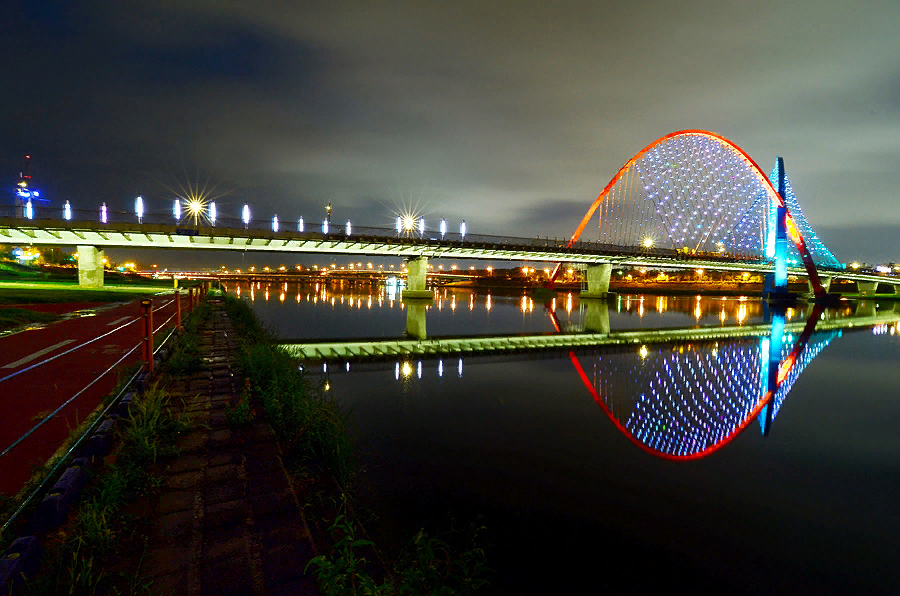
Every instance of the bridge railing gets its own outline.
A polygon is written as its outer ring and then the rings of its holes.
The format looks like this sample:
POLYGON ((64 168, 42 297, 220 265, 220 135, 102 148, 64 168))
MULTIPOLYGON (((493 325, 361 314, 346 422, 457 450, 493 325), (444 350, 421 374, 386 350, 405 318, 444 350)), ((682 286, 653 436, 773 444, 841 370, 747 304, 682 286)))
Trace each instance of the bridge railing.
POLYGON ((211 235, 220 229, 223 234, 233 236, 244 233, 254 236, 276 236, 280 238, 324 237, 330 240, 351 239, 360 241, 397 242, 419 245, 435 244, 435 249, 447 245, 474 248, 505 249, 526 252, 530 250, 587 253, 596 253, 600 256, 613 256, 689 260, 741 260, 750 263, 758 263, 764 260, 730 253, 691 255, 674 249, 659 247, 626 246, 585 240, 576 241, 569 247, 569 239, 554 237, 518 237, 469 233, 462 235, 457 231, 441 234, 439 230, 427 227, 423 233, 416 231, 398 233, 392 228, 350 225, 348 235, 347 224, 304 221, 297 219, 279 219, 276 227, 274 219, 256 219, 246 222, 227 213, 217 214, 214 222, 209 219, 208 214, 195 217, 189 214, 176 221, 171 210, 146 212, 139 218, 133 210, 128 212, 94 209, 73 209, 66 211, 62 208, 33 205, 28 218, 24 206, 0 206, 0 218, 17 219, 24 225, 37 225, 41 222, 53 222, 53 227, 96 229, 105 224, 133 232, 145 226, 175 226, 179 233, 211 235))

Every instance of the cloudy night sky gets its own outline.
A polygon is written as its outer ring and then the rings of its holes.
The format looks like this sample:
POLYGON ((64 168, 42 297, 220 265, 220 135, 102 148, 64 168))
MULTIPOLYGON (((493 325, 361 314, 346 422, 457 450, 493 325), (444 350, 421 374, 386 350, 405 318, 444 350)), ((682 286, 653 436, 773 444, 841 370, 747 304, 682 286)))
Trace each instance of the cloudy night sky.
POLYGON ((31 153, 36 185, 56 203, 94 209, 103 200, 114 209, 127 210, 141 193, 152 211, 170 208, 174 187, 199 180, 215 187, 220 211, 236 216, 247 201, 257 216, 321 221, 327 201, 334 203, 334 221, 389 227, 400 205, 419 206, 429 218, 466 219, 472 232, 521 236, 569 236, 594 198, 628 159, 656 138, 684 128, 714 130, 735 142, 767 171, 781 154, 806 217, 840 260, 900 261, 900 1, 888 0, 857 3, 844 1, 670 2, 320 2, 193 0, 182 2, 117 2, 20 0, 4 10, 3 54, 6 71, 0 105, 0 173, 10 202, 23 154, 31 153))

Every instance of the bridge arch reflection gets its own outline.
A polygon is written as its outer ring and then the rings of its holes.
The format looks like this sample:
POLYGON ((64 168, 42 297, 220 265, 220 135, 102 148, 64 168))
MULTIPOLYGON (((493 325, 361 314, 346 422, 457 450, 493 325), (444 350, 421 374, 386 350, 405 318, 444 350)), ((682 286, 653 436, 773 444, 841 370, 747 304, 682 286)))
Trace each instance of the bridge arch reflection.
POLYGON ((755 418, 759 418, 763 433, 767 435, 773 420, 800 374, 842 332, 838 330, 814 331, 824 309, 816 306, 811 312, 804 329, 798 337, 785 333, 783 314, 773 316, 772 336, 760 338, 742 338, 683 343, 601 355, 592 359, 592 374, 588 375, 574 350, 569 356, 581 380, 595 401, 618 429, 641 449, 657 457, 673 460, 689 460, 705 457, 722 448, 740 434, 755 418))

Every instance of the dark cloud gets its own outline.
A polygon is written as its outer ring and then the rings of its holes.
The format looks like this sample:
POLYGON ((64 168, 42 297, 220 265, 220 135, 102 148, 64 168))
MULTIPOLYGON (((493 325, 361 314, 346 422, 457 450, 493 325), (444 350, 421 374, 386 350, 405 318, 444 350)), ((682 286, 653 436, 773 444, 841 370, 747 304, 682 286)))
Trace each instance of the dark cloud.
MULTIPOLYGON (((677 129, 700 128, 722 133, 742 147, 766 170, 782 154, 803 209, 814 226, 833 229, 882 223, 900 225, 900 168, 900 110, 896 73, 900 72, 899 4, 887 1, 859 5, 833 0, 822 2, 726 2, 546 3, 460 2, 452 4, 195 0, 189 3, 23 2, 13 12, 11 33, 1 42, 16 90, 0 98, 0 165, 12 181, 23 152, 32 152, 48 193, 85 205, 105 200, 124 209, 139 190, 160 203, 172 194, 165 189, 188 177, 210 177, 230 192, 222 208, 237 210, 244 201, 283 217, 317 214, 328 200, 354 221, 383 225, 392 219, 397 187, 426 189, 428 212, 454 220, 467 219, 475 230, 498 234, 566 236, 621 165, 652 140, 677 129)), ((885 259, 883 252, 869 253, 851 240, 836 252, 841 259, 885 259)))

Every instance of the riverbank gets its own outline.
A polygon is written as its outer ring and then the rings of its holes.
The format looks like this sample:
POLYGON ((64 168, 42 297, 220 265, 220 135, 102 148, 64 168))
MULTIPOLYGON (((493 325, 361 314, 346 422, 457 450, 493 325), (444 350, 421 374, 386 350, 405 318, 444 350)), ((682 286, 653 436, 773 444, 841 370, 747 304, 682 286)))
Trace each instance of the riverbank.
MULTIPOLYGON (((214 300, 196 312, 149 392, 158 419, 170 420, 166 427, 181 429, 170 441, 144 441, 137 477, 129 443, 146 426, 147 416, 131 415, 116 422, 117 445, 109 456, 97 458, 86 502, 66 520, 58 533, 45 533, 47 552, 41 569, 25 588, 29 594, 129 592, 137 587, 149 593, 224 594, 314 594, 350 594, 355 593, 353 586, 373 585, 379 594, 427 594, 442 586, 470 586, 455 593, 471 593, 483 581, 459 564, 480 572, 483 554, 475 549, 461 550, 459 562, 436 560, 435 550, 449 553, 449 544, 420 532, 400 565, 385 564, 362 530, 353 503, 353 482, 356 472, 347 425, 348 416, 277 347, 244 301, 227 298, 214 300)), ((134 399, 139 410, 147 395, 134 399)))

